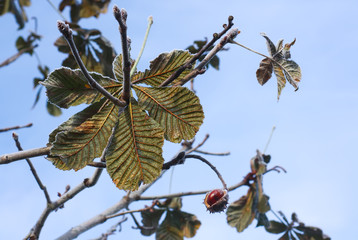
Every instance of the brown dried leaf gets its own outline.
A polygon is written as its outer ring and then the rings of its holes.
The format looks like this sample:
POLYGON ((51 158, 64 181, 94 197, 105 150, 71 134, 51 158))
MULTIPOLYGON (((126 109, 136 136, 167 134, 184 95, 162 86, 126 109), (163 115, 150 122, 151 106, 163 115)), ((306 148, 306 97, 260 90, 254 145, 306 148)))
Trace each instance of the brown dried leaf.
POLYGON ((256 76, 258 81, 260 85, 264 85, 272 76, 273 68, 272 60, 268 58, 264 58, 260 63, 260 65, 256 72, 256 76))

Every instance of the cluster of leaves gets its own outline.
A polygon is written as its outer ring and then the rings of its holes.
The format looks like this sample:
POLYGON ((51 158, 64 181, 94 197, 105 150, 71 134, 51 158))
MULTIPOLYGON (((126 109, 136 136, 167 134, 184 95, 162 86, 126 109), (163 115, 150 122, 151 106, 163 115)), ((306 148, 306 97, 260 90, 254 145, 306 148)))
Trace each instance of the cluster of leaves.
POLYGON ((24 28, 25 24, 28 20, 26 13, 24 10, 24 7, 27 7, 31 5, 31 1, 29 0, 0 0, 0 16, 3 15, 8 12, 13 14, 19 26, 18 30, 24 28))
POLYGON ((181 212, 182 204, 181 198, 174 198, 172 199, 168 199, 163 202, 159 202, 155 207, 145 211, 141 212, 143 226, 140 227, 142 235, 149 236, 155 233, 156 240, 163 240, 170 239, 181 240, 185 237, 190 238, 194 237, 201 224, 195 215, 182 211, 181 212), (159 225, 159 222, 164 213, 166 213, 164 219, 159 225))
POLYGON ((269 197, 264 194, 262 183, 263 179, 263 175, 267 169, 267 164, 270 160, 270 155, 264 155, 259 152, 258 151, 257 155, 250 160, 251 164, 251 173, 248 174, 247 179, 247 183, 249 187, 248 193, 236 201, 230 204, 226 212, 227 216, 227 221, 229 225, 236 228, 238 232, 241 232, 247 228, 253 221, 256 218, 258 222, 257 226, 267 226, 269 223, 266 213, 271 209, 268 201, 269 197), (252 183, 248 183, 252 180, 252 183))
POLYGON ((16 41, 16 47, 18 51, 19 52, 24 51, 24 53, 27 53, 31 55, 34 53, 35 42, 39 40, 41 40, 42 37, 36 33, 35 32, 31 32, 27 38, 25 39, 21 36, 18 37, 16 41))
POLYGON ((81 18, 89 18, 93 16, 97 18, 101 13, 106 13, 108 9, 108 6, 110 2, 110 0, 84 0, 80 1, 74 0, 62 0, 59 5, 59 9, 61 12, 65 9, 66 5, 70 7, 70 14, 71 20, 73 23, 77 23, 81 18))
POLYGON ((322 230, 316 227, 307 226, 302 222, 299 221, 297 216, 294 212, 291 216, 291 222, 289 222, 283 213, 279 212, 283 220, 277 221, 270 221, 268 226, 265 227, 266 231, 271 233, 278 234, 285 233, 278 239, 283 240, 297 240, 295 239, 302 240, 330 240, 331 238, 325 235, 322 230))
MULTIPOLYGON (((105 155, 107 171, 118 188, 128 190, 136 190, 141 182, 149 183, 156 179, 161 172, 164 160, 162 156, 162 146, 165 139, 176 143, 193 138, 203 121, 204 114, 198 98, 195 94, 185 87, 159 87, 160 84, 189 59, 193 56, 187 51, 176 50, 169 53, 163 53, 151 62, 150 68, 142 72, 136 72, 131 79, 131 86, 137 95, 137 99, 132 97, 127 107, 121 108, 115 105, 89 86, 81 71, 63 67, 52 72, 42 84, 47 88, 47 94, 49 101, 62 108, 66 108, 84 103, 91 105, 75 115, 61 125, 50 134, 49 142, 52 146, 49 158, 59 169, 67 170, 72 169, 78 170, 102 155, 103 150, 106 149, 105 155)), ((113 62, 113 68, 115 79, 110 78, 94 72, 90 73, 94 79, 115 97, 120 98, 122 93, 123 74, 122 69, 122 56, 118 55, 113 62)), ((191 69, 186 69, 172 84, 182 79, 191 69)))
MULTIPOLYGON (((207 44, 208 40, 206 39, 204 40, 198 40, 194 41, 192 45, 191 45, 186 48, 191 54, 195 54, 197 53, 207 44)), ((220 61, 218 56, 215 55, 211 60, 208 65, 204 66, 207 68, 209 68, 209 66, 212 66, 214 69, 219 70, 219 65, 220 61)), ((205 58, 208 53, 215 47, 213 46, 211 46, 202 54, 198 60, 201 61, 205 58)))
MULTIPOLYGON (((95 29, 85 29, 81 28, 78 24, 70 24, 70 26, 75 33, 73 37, 75 43, 77 47, 79 53, 84 64, 89 71, 97 72, 109 77, 114 78, 112 68, 112 64, 117 54, 111 43, 103 36, 99 30, 95 29)), ((54 43, 58 50, 60 52, 68 54, 67 58, 62 61, 62 66, 68 67, 74 69, 78 68, 77 64, 67 43, 67 42, 63 36, 61 36, 54 43)))
POLYGON ((298 64, 292 60, 290 60, 291 56, 290 51, 291 46, 295 44, 295 40, 292 42, 283 46, 283 39, 279 40, 276 47, 266 34, 262 33, 261 35, 266 39, 267 43, 268 51, 270 55, 270 58, 267 57, 262 60, 256 74, 257 79, 260 84, 263 85, 271 78, 273 71, 276 76, 278 88, 278 93, 277 100, 280 96, 282 91, 286 84, 286 80, 298 91, 298 84, 301 79, 301 70, 298 64))

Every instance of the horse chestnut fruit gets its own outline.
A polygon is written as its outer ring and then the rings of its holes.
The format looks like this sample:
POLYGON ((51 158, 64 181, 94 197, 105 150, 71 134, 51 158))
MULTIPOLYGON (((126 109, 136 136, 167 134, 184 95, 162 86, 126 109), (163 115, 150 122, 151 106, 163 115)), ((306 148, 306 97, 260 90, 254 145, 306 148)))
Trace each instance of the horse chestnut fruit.
POLYGON ((205 199, 204 198, 204 203, 206 207, 211 213, 224 211, 226 209, 228 201, 228 197, 227 190, 225 189, 216 189, 207 193, 205 199))

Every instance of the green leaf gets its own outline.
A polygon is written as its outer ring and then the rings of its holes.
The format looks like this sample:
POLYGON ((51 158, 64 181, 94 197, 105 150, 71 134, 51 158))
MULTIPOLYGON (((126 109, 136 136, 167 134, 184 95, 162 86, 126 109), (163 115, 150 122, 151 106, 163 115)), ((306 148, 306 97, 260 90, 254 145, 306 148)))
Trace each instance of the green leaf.
POLYGON ((113 62, 113 70, 115 78, 120 82, 123 82, 123 75, 122 58, 122 54, 116 56, 113 62))
POLYGON ((47 101, 47 105, 46 105, 48 113, 53 116, 60 116, 62 113, 61 109, 59 108, 55 105, 50 102, 47 101))
MULTIPOLYGON (((187 51, 179 50, 175 50, 169 53, 164 53, 160 54, 157 58, 152 61, 151 62, 149 70, 145 70, 145 72, 139 72, 132 77, 132 84, 140 83, 144 83, 151 86, 156 87, 160 85, 164 81, 182 65, 192 58, 192 55, 187 51)), ((191 69, 187 69, 171 84, 173 85, 181 80, 185 75, 191 71, 191 69)))
MULTIPOLYGON (((328 236, 324 235, 322 230, 321 229, 316 227, 306 226, 302 224, 293 228, 296 229, 302 232, 303 232, 303 239, 316 240, 325 240, 330 239, 328 236)), ((295 233, 298 235, 296 232, 295 233)))
MULTIPOLYGON (((116 55, 115 50, 111 44, 106 38, 102 36, 100 31, 96 29, 84 29, 79 26, 75 24, 70 25, 74 32, 76 32, 73 37, 74 41, 82 60, 88 71, 92 71, 97 72, 109 77, 114 78, 112 67, 112 63, 116 55)), ((55 46, 57 46, 59 51, 68 54, 67 58, 62 62, 62 65, 74 69, 79 68, 66 41, 63 37, 59 37, 55 42, 55 46)))
POLYGON ((279 222, 272 220, 271 219, 269 226, 264 228, 266 229, 266 231, 270 233, 278 234, 283 232, 287 230, 289 228, 286 225, 280 222, 279 222))
POLYGON ((106 155, 107 170, 113 181, 119 189, 129 190, 133 191, 138 189, 140 183, 142 182, 146 184, 150 183, 156 179, 161 172, 164 160, 162 156, 162 148, 164 141, 163 132, 162 128, 141 109, 132 98, 132 101, 120 116, 115 128, 113 137, 106 155))
POLYGON ((103 0, 99 1, 89 0, 82 0, 81 2, 70 0, 62 0, 59 6, 59 10, 62 12, 66 6, 70 6, 71 10, 70 9, 71 15, 71 21, 73 22, 77 22, 82 18, 88 18, 93 16, 97 18, 98 17, 100 13, 106 13, 108 8, 108 4, 110 3, 110 0, 103 0))
POLYGON ((266 215, 267 214, 261 213, 257 213, 255 217, 257 219, 257 223, 256 227, 262 226, 267 227, 268 227, 270 223, 266 215))
MULTIPOLYGON (((68 168, 77 170, 84 167, 96 158, 101 156, 103 150, 106 146, 118 116, 119 107, 116 106, 111 102, 105 99, 92 105, 82 111, 76 114, 67 121, 61 125, 50 134, 50 142, 53 145, 50 151, 50 156, 58 156, 66 164, 68 168)), ((56 165, 60 169, 62 165, 56 165)))
POLYGON ((170 202, 168 206, 168 207, 172 209, 179 210, 182 208, 182 198, 178 197, 177 197, 170 199, 170 202))
POLYGON ((227 221, 229 225, 236 228, 238 232, 241 232, 247 228, 252 222, 255 217, 255 212, 253 211, 254 195, 254 191, 250 188, 248 191, 247 195, 242 196, 239 200, 236 201, 229 205, 229 206, 226 213, 227 215, 227 221))
POLYGON ((138 97, 139 105, 148 111, 149 115, 159 123, 163 128, 165 132, 165 138, 170 141, 177 143, 183 140, 189 140, 193 138, 203 122, 204 116, 203 110, 198 97, 190 90, 184 87, 173 87, 155 88, 157 87, 150 88, 135 86, 133 87, 138 97))
POLYGON ((167 211, 166 217, 159 227, 156 233, 156 240, 182 240, 184 237, 189 238, 194 237, 197 231, 201 224, 199 220, 197 220, 196 216, 192 214, 176 210, 171 211, 167 211))
POLYGON ((164 209, 149 209, 151 210, 142 211, 141 214, 142 218, 143 228, 141 228, 141 234, 145 236, 149 236, 156 232, 157 229, 159 224, 159 221, 162 215, 165 211, 164 209))
MULTIPOLYGON (((103 96, 103 95, 89 85, 81 70, 73 70, 68 68, 62 67, 52 72, 45 81, 40 84, 45 86, 47 90, 47 95, 50 101, 58 106, 63 108, 67 108, 71 106, 75 106, 84 103, 90 103, 99 101, 103 96)), ((117 82, 111 78, 105 77, 100 74, 94 72, 89 74, 102 86, 111 93, 119 92, 122 86, 119 82, 117 82)))

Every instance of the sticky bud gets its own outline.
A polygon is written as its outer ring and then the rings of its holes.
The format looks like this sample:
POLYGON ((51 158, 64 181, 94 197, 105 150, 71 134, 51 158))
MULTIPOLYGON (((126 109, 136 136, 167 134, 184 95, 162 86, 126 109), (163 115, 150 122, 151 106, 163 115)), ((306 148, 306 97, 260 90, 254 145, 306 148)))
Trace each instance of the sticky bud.
POLYGON ((205 199, 204 198, 204 203, 208 211, 209 209, 210 213, 212 213, 224 211, 226 209, 228 202, 228 197, 227 190, 225 189, 216 189, 207 193, 205 199))

